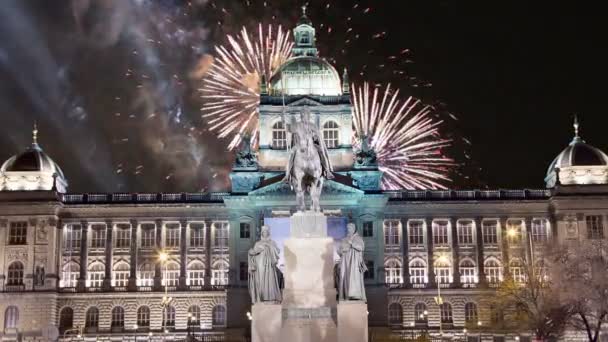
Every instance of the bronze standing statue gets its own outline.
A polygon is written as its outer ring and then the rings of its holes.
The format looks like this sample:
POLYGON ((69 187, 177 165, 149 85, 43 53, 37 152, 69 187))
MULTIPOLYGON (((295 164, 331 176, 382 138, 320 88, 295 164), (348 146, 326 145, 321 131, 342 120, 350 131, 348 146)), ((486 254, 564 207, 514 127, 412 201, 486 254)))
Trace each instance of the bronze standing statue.
MULTIPOLYGON (((309 193, 311 199, 313 211, 320 212, 320 205, 319 203, 324 179, 333 179, 332 168, 327 149, 317 126, 311 121, 309 107, 304 107, 300 114, 300 121, 296 122, 292 119, 286 123, 287 131, 291 137, 291 150, 288 163, 286 169, 285 181, 289 183, 295 192, 298 210, 302 211, 306 211, 305 198, 305 194, 309 193)), ((284 116, 282 121, 286 121, 284 116)))

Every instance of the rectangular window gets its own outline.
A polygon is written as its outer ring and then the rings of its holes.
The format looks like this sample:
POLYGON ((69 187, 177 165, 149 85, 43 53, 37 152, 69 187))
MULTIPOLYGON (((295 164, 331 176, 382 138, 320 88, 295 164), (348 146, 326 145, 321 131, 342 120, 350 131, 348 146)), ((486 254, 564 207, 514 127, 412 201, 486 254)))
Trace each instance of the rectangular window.
POLYGON ((400 244, 399 233, 399 229, 401 225, 399 220, 384 220, 384 224, 385 246, 397 246, 400 244))
POLYGON ((373 221, 365 221, 363 222, 363 226, 362 233, 363 237, 373 237, 373 221))
POLYGON ((203 269, 198 268, 193 270, 189 270, 188 275, 188 284, 192 286, 200 286, 204 285, 204 278, 205 270, 203 269))
POLYGON ((602 216, 598 215, 591 216, 586 216, 585 220, 586 220, 587 231, 588 239, 603 239, 604 237, 602 216))
POLYGON ((532 221, 532 225, 531 229, 532 233, 532 238, 533 242, 539 243, 543 243, 547 242, 548 238, 548 228, 549 230, 548 221, 545 219, 535 219, 533 220, 532 221))
POLYGON ((240 238, 243 239, 249 239, 250 237, 250 233, 251 227, 250 223, 242 222, 240 224, 240 238))
POLYGON ((140 226, 141 230, 141 233, 140 244, 142 248, 151 248, 155 247, 156 243, 155 239, 156 227, 154 223, 145 223, 140 226))
POLYGON ((205 227, 204 223, 191 223, 190 226, 190 247, 196 248, 200 247, 204 247, 204 231, 205 227))
POLYGON ((508 221, 507 222, 507 235, 508 241, 510 245, 520 245, 522 242, 523 224, 522 220, 510 220, 508 221))
POLYGON ((446 245, 449 243, 448 236, 448 223, 449 222, 441 220, 443 221, 434 221, 433 224, 433 243, 436 245, 446 245))
POLYGON ((15 222, 11 222, 9 232, 9 241, 8 241, 10 245, 21 245, 26 244, 27 238, 27 229, 28 223, 25 221, 19 221, 15 222))
POLYGON ((95 288, 97 288, 102 287, 103 281, 105 277, 105 275, 104 271, 90 271, 88 272, 89 278, 89 286, 95 288))
POLYGON ((497 232, 498 228, 498 223, 495 219, 491 221, 483 221, 482 226, 482 233, 483 243, 486 245, 494 245, 498 244, 497 232))
POLYGON ((126 287, 128 284, 129 275, 129 271, 127 270, 116 270, 118 271, 114 271, 114 285, 112 286, 121 287, 126 287))
POLYGON ((64 245, 66 250, 75 250, 80 249, 81 245, 81 235, 82 233, 80 224, 73 224, 66 227, 64 238, 64 245))
POLYGON ((92 249, 99 248, 105 248, 106 236, 106 225, 104 224, 92 224, 90 228, 90 246, 92 249))
POLYGON ((420 246, 424 244, 424 222, 419 220, 414 221, 408 221, 408 229, 409 245, 414 246, 420 246))
POLYGON ((117 224, 116 226, 114 239, 114 243, 116 248, 129 248, 130 246, 131 234, 131 229, 130 224, 117 224))
POLYGON ((228 285, 228 269, 215 269, 217 270, 212 270, 212 285, 228 285))
POLYGON ((164 280, 164 284, 167 286, 177 286, 179 282, 179 273, 180 273, 179 269, 169 269, 164 272, 166 276, 163 280, 164 280))
POLYGON ((247 281, 248 279, 248 266, 247 262, 240 262, 239 267, 239 279, 242 281, 247 281))
POLYGON ((165 241, 165 245, 166 247, 171 248, 179 247, 180 239, 180 224, 174 223, 172 224, 166 224, 165 229, 166 236, 165 241))
POLYGON ((364 279, 368 279, 373 280, 375 276, 374 265, 374 261, 372 260, 367 260, 365 262, 367 269, 364 274, 364 279))
POLYGON ((229 228, 228 222, 213 222, 212 227, 213 225, 214 239, 214 246, 217 247, 228 247, 228 226, 229 228))
POLYGON ((469 245, 473 244, 473 222, 470 220, 461 220, 463 221, 458 221, 458 232, 457 230, 458 236, 458 241, 459 245, 469 245))

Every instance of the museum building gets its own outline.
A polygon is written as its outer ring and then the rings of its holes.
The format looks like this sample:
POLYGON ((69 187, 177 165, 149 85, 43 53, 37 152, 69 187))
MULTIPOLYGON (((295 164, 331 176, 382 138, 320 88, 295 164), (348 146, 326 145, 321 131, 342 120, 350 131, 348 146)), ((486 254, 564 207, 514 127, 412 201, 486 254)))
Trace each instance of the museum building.
POLYGON ((329 62, 319 57, 315 44, 315 28, 305 15, 294 30, 294 56, 281 67, 274 77, 261 85, 258 146, 254 151, 246 141, 238 152, 230 177, 232 187, 223 193, 69 193, 68 179, 57 163, 43 151, 35 130, 32 145, 4 162, 0 170, 0 333, 3 341, 39 340, 57 335, 61 340, 149 340, 182 339, 189 334, 201 339, 233 341, 247 334, 251 302, 247 289, 247 252, 259 237, 260 227, 266 223, 279 243, 289 229, 289 215, 295 211, 295 197, 288 185, 282 181, 288 157, 288 137, 282 115, 297 116, 307 106, 319 127, 335 171, 335 179, 325 181, 321 202, 334 237, 339 238, 348 222, 354 222, 365 243, 365 258, 368 269, 365 279, 369 311, 370 335, 383 331, 406 335, 425 330, 476 340, 513 340, 516 336, 483 330, 501 316, 484 300, 506 276, 524 280, 523 264, 551 243, 607 238, 608 192, 608 155, 583 141, 577 129, 572 140, 549 165, 545 179, 546 189, 490 190, 381 190, 381 174, 372 152, 353 147, 352 107, 346 71, 341 76, 329 62))

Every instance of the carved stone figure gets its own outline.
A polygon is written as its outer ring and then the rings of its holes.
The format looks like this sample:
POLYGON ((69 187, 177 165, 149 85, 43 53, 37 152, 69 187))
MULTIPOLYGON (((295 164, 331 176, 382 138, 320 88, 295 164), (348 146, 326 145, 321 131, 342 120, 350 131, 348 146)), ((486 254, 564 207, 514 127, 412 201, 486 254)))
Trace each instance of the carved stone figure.
POLYGON ((359 300, 366 301, 364 282, 364 272, 368 270, 363 259, 364 245, 364 241, 356 232, 356 227, 352 222, 347 225, 348 232, 347 236, 340 242, 338 253, 340 257, 339 268, 339 274, 338 291, 340 300, 359 300))
POLYGON ((270 234, 268 225, 261 228, 261 239, 255 243, 254 247, 249 250, 248 271, 249 269, 249 290, 251 297, 252 303, 265 302, 281 302, 281 291, 279 285, 279 271, 277 267, 279 259, 279 249, 276 243, 270 239, 270 234))
POLYGON ((44 286, 45 276, 45 274, 44 265, 39 265, 35 267, 34 285, 37 286, 44 286))
POLYGON ((245 134, 241 141, 240 147, 236 155, 234 166, 235 169, 250 169, 252 168, 257 169, 258 161, 256 153, 252 150, 251 145, 251 138, 249 134, 245 134))
MULTIPOLYGON (((298 208, 301 211, 306 210, 305 201, 305 193, 309 192, 312 202, 312 210, 319 212, 320 208, 319 202, 324 179, 333 179, 332 173, 333 169, 329 157, 328 152, 318 128, 311 120, 310 115, 310 111, 308 107, 304 107, 300 114, 300 121, 296 122, 292 119, 286 123, 287 131, 291 135, 290 153, 285 176, 284 181, 289 183, 295 192, 298 208)), ((284 117, 282 121, 286 121, 284 117)))
POLYGON ((361 145, 357 150, 355 156, 355 167, 358 168, 373 167, 377 167, 377 157, 376 153, 373 149, 369 144, 369 136, 363 136, 361 140, 361 145))

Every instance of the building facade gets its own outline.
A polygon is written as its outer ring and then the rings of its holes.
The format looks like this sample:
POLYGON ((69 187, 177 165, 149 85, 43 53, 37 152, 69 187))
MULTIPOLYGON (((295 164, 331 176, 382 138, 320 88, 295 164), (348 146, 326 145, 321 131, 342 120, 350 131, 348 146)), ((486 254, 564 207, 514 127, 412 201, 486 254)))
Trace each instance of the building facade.
POLYGON ((310 109, 321 131, 335 170, 335 178, 325 182, 321 204, 337 239, 349 221, 355 223, 366 244, 365 259, 369 270, 365 277, 371 333, 415 334, 424 330, 475 340, 515 340, 515 335, 483 330, 498 318, 487 298, 505 277, 523 278, 522 265, 550 244, 608 237, 608 156, 583 141, 576 130, 574 139, 550 165, 545 179, 547 188, 534 190, 383 191, 373 151, 352 147, 352 109, 346 72, 341 77, 331 64, 319 57, 315 45, 315 32, 310 20, 304 15, 294 30, 294 57, 285 63, 267 84, 261 84, 259 142, 255 150, 246 142, 238 153, 230 178, 232 187, 226 193, 68 193, 68 180, 59 167, 38 145, 35 131, 32 147, 6 161, 0 170, 0 314, 2 340, 37 340, 50 337, 99 340, 178 339, 190 334, 234 341, 246 335, 249 309, 247 251, 259 237, 260 226, 267 224, 278 239, 289 230, 287 217, 295 211, 295 198, 289 186, 282 181, 290 144, 282 116, 297 116, 304 106, 310 109), (444 304, 435 303, 439 295, 444 304))

